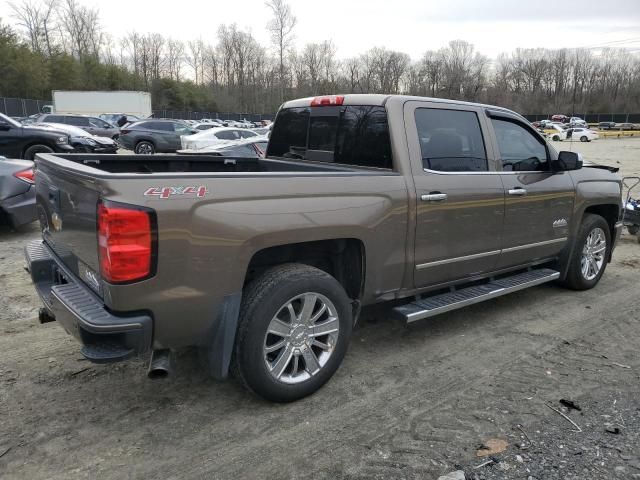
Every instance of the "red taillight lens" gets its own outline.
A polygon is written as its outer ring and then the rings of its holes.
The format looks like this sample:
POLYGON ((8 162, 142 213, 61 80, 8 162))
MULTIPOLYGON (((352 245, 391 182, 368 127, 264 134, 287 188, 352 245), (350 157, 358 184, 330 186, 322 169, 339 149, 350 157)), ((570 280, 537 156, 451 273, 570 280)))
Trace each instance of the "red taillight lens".
POLYGON ((14 176, 19 179, 24 181, 30 184, 34 184, 35 182, 34 175, 34 171, 32 168, 26 170, 14 173, 14 176))
POLYGON ((152 212, 128 207, 119 204, 99 203, 97 212, 98 234, 98 243, 101 273, 104 280, 111 283, 129 282, 146 278, 151 274, 153 265, 154 233, 152 226, 152 212))
POLYGON ((311 106, 338 106, 343 104, 344 100, 344 96, 336 95, 331 95, 329 96, 325 96, 317 97, 313 98, 311 102, 311 106))

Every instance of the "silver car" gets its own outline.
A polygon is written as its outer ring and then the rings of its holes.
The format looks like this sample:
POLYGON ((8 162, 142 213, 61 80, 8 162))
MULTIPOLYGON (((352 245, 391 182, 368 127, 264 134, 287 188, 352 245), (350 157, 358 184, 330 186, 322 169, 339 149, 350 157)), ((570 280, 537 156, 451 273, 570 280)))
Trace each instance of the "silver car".
POLYGON ((93 135, 117 139, 120 133, 120 129, 106 121, 96 117, 82 115, 64 114, 44 114, 37 119, 36 123, 49 123, 66 124, 80 128, 93 135))

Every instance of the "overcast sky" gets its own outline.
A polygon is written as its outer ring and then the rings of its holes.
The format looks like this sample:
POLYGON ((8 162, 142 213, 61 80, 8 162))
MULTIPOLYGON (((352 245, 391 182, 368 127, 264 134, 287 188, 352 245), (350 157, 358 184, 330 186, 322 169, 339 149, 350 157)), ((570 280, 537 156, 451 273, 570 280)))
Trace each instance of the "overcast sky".
MULTIPOLYGON (((436 49, 455 39, 462 39, 473 43, 479 51, 493 58, 499 53, 521 47, 545 47, 549 48, 576 47, 621 46, 640 52, 640 0, 578 0, 572 1, 502 0, 288 0, 298 20, 296 31, 296 46, 332 39, 337 48, 338 57, 343 58, 359 54, 376 45, 405 52, 417 60, 427 49, 436 49)), ((178 1, 156 0, 77 0, 82 4, 99 8, 103 29, 116 38, 134 30, 141 32, 157 32, 184 40, 198 38, 214 43, 218 24, 233 23, 250 31, 258 40, 267 44, 269 37, 265 27, 270 14, 263 0, 196 0, 178 1)), ((7 0, 0 0, 0 17, 12 24, 7 0)))

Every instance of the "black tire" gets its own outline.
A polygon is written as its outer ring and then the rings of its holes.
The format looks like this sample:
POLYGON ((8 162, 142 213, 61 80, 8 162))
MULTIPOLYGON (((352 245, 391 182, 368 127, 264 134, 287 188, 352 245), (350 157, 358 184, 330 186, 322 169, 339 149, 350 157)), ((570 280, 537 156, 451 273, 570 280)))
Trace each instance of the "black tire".
POLYGON ((561 138, 557 135, 554 135, 552 138, 553 141, 559 141, 560 139, 561 138))
POLYGON ((268 400, 278 402, 291 402, 309 395, 317 390, 330 379, 341 363, 347 351, 352 329, 352 317, 350 300, 340 283, 332 276, 321 270, 310 266, 298 264, 286 264, 269 269, 247 286, 244 291, 234 352, 234 370, 248 389, 258 395, 268 400), (331 353, 325 364, 307 379, 299 383, 286 383, 275 378, 271 373, 265 360, 265 343, 267 336, 267 330, 274 316, 295 297, 310 292, 319 294, 329 299, 335 308, 338 318, 338 337, 331 353))
POLYGON ((34 160, 36 153, 54 153, 54 150, 50 147, 46 145, 33 145, 26 149, 24 153, 23 158, 27 160, 34 160))
POLYGON ((593 288, 600 280, 605 271, 611 251, 611 235, 608 223, 599 215, 587 213, 584 216, 575 241, 572 256, 569 261, 569 268, 567 276, 563 284, 567 287, 576 290, 585 290, 593 288), (588 279, 583 276, 581 265, 583 253, 583 249, 590 233, 596 228, 600 228, 604 233, 606 241, 606 248, 604 252, 604 261, 597 275, 592 279, 588 279))
POLYGON ((630 235, 637 235, 640 230, 640 226, 636 225, 629 225, 628 224, 627 229, 630 235))
POLYGON ((580 139, 581 142, 587 142, 590 140, 585 136, 581 136, 580 139))
POLYGON ((139 141, 135 146, 134 152, 137 154, 154 154, 155 152, 155 146, 152 142, 144 140, 143 141, 139 141))

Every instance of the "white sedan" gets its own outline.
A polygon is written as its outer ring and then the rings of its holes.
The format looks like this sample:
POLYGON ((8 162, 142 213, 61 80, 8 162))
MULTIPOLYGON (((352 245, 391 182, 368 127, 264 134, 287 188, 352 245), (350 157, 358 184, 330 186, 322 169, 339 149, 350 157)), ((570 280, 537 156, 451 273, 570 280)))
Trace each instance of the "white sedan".
POLYGON ((228 127, 215 127, 195 134, 181 137, 181 141, 182 149, 197 150, 218 144, 258 136, 258 134, 247 129, 228 127))
POLYGON ((594 131, 587 128, 582 128, 581 127, 577 128, 570 129, 571 132, 569 140, 574 141, 589 142, 593 140, 598 139, 599 137, 598 133, 594 131))

